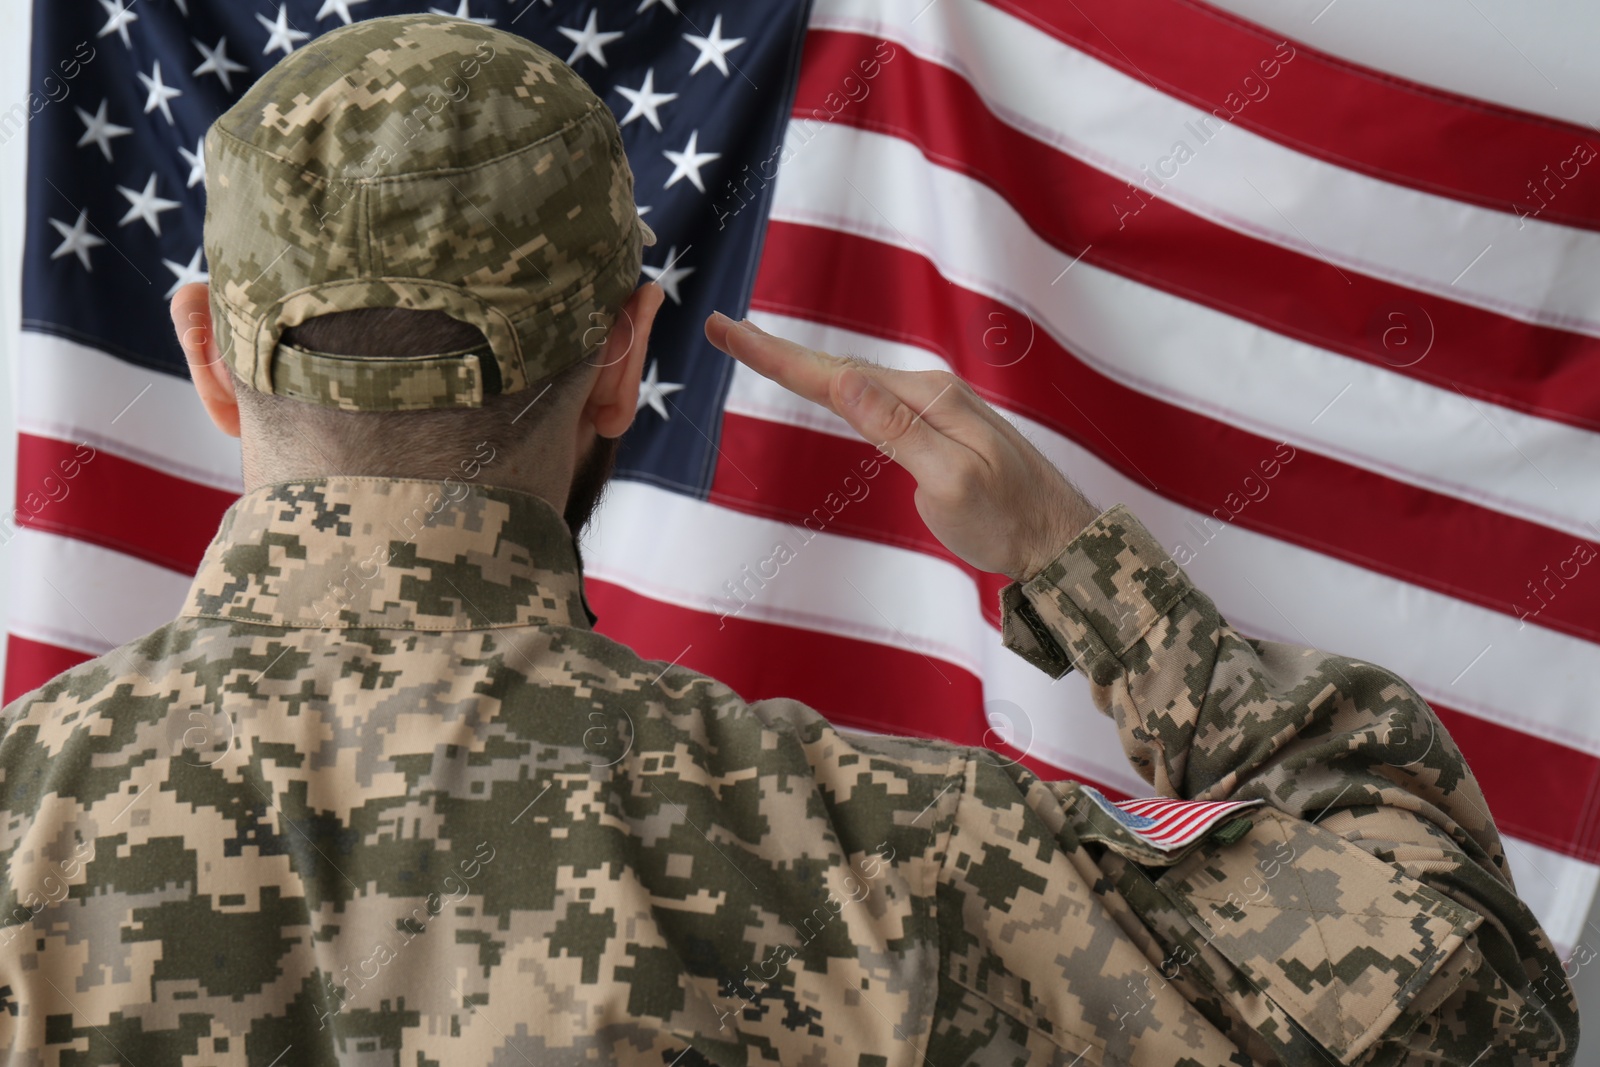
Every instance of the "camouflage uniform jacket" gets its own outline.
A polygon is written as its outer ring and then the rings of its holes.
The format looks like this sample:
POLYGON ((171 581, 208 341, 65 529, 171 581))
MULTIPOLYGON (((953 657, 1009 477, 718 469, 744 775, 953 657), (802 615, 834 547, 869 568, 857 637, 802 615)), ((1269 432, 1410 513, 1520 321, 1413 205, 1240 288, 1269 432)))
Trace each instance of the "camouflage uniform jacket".
POLYGON ((13 1064, 444 1064, 1147 1064, 1568 1064, 1576 1046, 1576 1011, 1557 956, 1513 887, 1478 785, 1423 700, 1393 674, 1361 661, 1240 637, 1125 508, 1109 509, 1036 577, 1003 590, 1005 644, 1053 676, 1082 669, 1140 773, 1166 797, 1262 801, 1187 848, 1153 849, 1076 783, 1044 781, 987 749, 843 733, 794 700, 747 701, 687 667, 648 661, 592 630, 577 549, 557 510, 530 494, 466 483, 340 478, 263 486, 231 507, 175 622, 64 674, 5 708, 0 756, 0 1040, 13 1064))

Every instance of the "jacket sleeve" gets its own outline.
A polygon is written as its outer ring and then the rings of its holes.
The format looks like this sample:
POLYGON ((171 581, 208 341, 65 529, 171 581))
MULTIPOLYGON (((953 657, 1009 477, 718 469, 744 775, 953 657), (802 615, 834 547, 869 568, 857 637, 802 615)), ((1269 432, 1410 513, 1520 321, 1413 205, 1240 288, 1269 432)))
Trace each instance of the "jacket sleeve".
MULTIPOLYGON (((1129 511, 1119 505, 1103 513, 1039 574, 1001 593, 1005 645, 1056 678, 1075 668, 1087 675, 1096 705, 1115 720, 1128 759, 1159 794, 1195 800, 1262 800, 1273 847, 1304 873, 1306 851, 1360 850, 1387 866, 1395 884, 1386 900, 1406 898, 1405 886, 1420 883, 1434 893, 1410 892, 1417 913, 1456 911, 1457 927, 1471 930, 1424 989, 1409 991, 1407 1005, 1362 1044, 1362 1056, 1338 1061, 1380 1064, 1568 1063, 1576 1052, 1577 1010, 1558 955, 1512 883, 1499 837, 1471 770, 1427 703, 1405 681, 1384 668, 1348 657, 1241 636, 1129 511)), ((1226 906, 1231 881, 1242 876, 1213 855, 1203 855, 1162 875, 1166 891, 1181 896, 1207 949, 1227 950, 1227 927, 1240 917, 1226 906)), ((1360 945, 1343 951, 1328 944, 1328 967, 1360 984, 1360 945)), ((1263 965, 1291 999, 1317 978, 1263 965)), ((1250 982, 1254 976, 1246 965, 1225 980, 1250 982)), ((1370 940, 1387 936, 1373 924, 1370 940)), ((1380 950, 1368 965, 1383 967, 1380 950)))

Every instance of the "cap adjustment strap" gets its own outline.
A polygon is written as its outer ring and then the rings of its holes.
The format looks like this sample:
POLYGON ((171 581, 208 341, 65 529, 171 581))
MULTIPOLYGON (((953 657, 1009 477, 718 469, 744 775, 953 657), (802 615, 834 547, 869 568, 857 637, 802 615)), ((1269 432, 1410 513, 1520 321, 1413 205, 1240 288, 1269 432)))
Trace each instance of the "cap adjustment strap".
POLYGON ((458 407, 482 407, 485 397, 500 394, 502 383, 499 364, 490 349, 479 347, 434 355, 405 357, 365 357, 322 353, 280 342, 275 349, 270 373, 273 394, 326 404, 331 400, 341 410, 388 410, 395 411, 458 407))

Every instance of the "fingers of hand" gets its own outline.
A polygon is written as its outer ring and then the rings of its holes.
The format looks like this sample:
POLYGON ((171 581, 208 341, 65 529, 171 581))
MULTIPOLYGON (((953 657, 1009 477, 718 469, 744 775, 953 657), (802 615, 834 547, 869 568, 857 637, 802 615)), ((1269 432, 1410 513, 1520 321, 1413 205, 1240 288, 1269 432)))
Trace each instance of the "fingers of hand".
POLYGON ((719 349, 791 391, 834 412, 915 478, 917 509, 939 539, 968 562, 1015 577, 1053 556, 1089 519, 1059 519, 1056 513, 1092 511, 1089 505, 1039 510, 1040 498, 1079 499, 1061 475, 1016 426, 989 405, 967 384, 949 372, 896 370, 813 350, 714 312, 705 325, 706 338, 719 349), (1021 501, 1030 517, 1021 523, 1008 518, 1021 501))
POLYGON ((994 431, 983 427, 982 403, 955 375, 940 371, 913 372, 876 366, 814 350, 715 312, 706 322, 706 335, 713 345, 791 391, 836 413, 870 442, 878 445, 910 471, 920 484, 940 484, 939 466, 975 459, 969 448, 946 437, 946 428, 966 438, 986 436, 994 431))
POLYGON ((972 457, 969 450, 946 437, 924 419, 921 412, 907 403, 909 393, 914 401, 926 394, 929 403, 940 400, 940 394, 920 375, 888 371, 846 362, 831 379, 831 406, 851 427, 909 471, 921 486, 937 489, 939 482, 972 457))
POLYGON ((827 353, 809 349, 792 341, 769 334, 748 323, 737 323, 717 311, 707 321, 705 330, 708 340, 716 347, 757 372, 801 396, 831 409, 829 382, 842 360, 827 353))
POLYGON ((710 343, 724 353, 731 354, 728 338, 729 332, 737 328, 737 324, 728 316, 719 311, 715 311, 707 318, 704 328, 705 335, 710 343))
MULTIPOLYGON (((995 415, 969 386, 954 374, 944 371, 911 371, 886 368, 851 360, 841 362, 872 383, 873 389, 900 403, 905 410, 892 412, 899 425, 893 423, 880 427, 886 436, 900 429, 909 428, 913 420, 937 434, 984 454, 993 450, 981 446, 994 435, 989 416, 995 415)), ((845 367, 841 366, 838 377, 843 381, 845 367)), ((835 404, 844 399, 843 386, 835 404)), ((840 414, 850 419, 841 409, 840 414)))

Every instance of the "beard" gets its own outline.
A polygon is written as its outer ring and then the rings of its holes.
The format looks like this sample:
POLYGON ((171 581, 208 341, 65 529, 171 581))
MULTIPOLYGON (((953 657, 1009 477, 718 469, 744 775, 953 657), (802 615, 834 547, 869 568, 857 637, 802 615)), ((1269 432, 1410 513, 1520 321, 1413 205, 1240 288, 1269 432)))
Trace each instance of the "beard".
POLYGON ((574 538, 578 538, 591 519, 611 478, 620 444, 620 438, 597 437, 596 441, 577 466, 563 516, 574 538))

